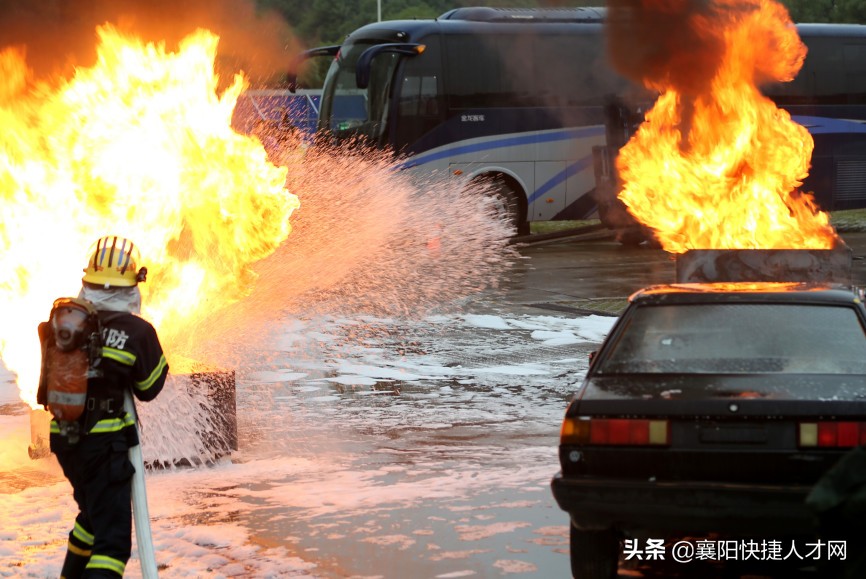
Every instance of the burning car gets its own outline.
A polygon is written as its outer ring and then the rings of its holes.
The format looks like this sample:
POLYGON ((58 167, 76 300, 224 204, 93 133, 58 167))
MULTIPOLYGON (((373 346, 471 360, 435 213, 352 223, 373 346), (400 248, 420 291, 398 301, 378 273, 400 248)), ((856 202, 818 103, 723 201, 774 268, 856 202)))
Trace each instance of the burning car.
POLYGON ((730 533, 764 537, 816 532, 815 519, 804 501, 815 484, 849 449, 866 443, 866 313, 861 292, 833 279, 844 278, 845 252, 757 251, 697 253, 678 262, 678 283, 638 290, 592 360, 584 382, 569 405, 562 425, 559 455, 561 470, 551 482, 555 500, 570 516, 571 567, 575 577, 616 577, 621 538, 647 532, 686 534, 730 533), (786 276, 794 281, 735 281, 742 272, 774 271, 773 264, 783 262, 787 252, 798 270, 786 276), (707 282, 709 272, 722 281, 707 282), (808 281, 816 276, 832 282, 808 281), (827 266, 835 261, 842 269, 827 266))

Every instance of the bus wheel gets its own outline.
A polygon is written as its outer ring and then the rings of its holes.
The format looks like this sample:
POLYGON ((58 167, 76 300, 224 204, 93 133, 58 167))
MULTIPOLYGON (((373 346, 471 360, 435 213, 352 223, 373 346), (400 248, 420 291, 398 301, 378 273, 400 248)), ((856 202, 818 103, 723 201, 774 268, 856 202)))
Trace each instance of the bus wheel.
POLYGON ((520 194, 502 177, 497 177, 491 180, 491 193, 497 202, 498 208, 501 214, 507 216, 507 220, 512 228, 512 235, 518 236, 523 235, 527 235, 530 233, 529 224, 522 209, 520 194))

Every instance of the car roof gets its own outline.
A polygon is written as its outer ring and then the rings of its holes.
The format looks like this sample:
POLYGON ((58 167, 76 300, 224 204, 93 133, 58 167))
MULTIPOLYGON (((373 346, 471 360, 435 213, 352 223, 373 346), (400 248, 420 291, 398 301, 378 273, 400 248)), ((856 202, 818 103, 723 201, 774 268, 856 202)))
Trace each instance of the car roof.
POLYGON ((629 301, 636 305, 714 303, 814 303, 842 305, 862 304, 862 291, 840 284, 784 282, 737 282, 735 283, 690 283, 655 285, 641 289, 631 295, 629 301))

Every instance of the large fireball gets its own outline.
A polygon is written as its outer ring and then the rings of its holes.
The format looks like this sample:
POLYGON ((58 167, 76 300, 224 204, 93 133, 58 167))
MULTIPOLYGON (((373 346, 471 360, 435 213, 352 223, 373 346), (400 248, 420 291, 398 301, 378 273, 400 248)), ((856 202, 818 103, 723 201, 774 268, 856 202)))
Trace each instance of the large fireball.
POLYGON ((699 3, 691 0, 619 0, 611 3, 610 40, 614 63, 625 73, 661 94, 634 137, 621 151, 616 163, 623 185, 619 197, 638 220, 652 229, 665 250, 679 254, 690 249, 831 249, 838 241, 827 214, 818 210, 811 195, 798 190, 808 172, 813 145, 811 134, 759 92, 760 83, 791 81, 802 66, 807 51, 783 6, 771 0, 713 0, 699 3))
POLYGON ((71 79, 34 80, 22 49, 10 48, 0 53, 0 197, 3 212, 0 239, 0 358, 17 374, 23 400, 34 405, 40 354, 35 324, 46 318, 54 298, 77 294, 88 247, 102 235, 120 235, 132 239, 140 248, 150 279, 142 286, 147 317, 156 324, 168 351, 190 322, 233 303, 250 292, 255 278, 250 266, 273 252, 290 233, 289 217, 300 203, 285 189, 286 169, 272 165, 258 139, 237 134, 231 128, 232 111, 246 81, 239 75, 221 95, 214 66, 218 37, 204 30, 185 38, 176 53, 105 26, 98 28, 99 47, 95 66, 77 69, 71 79))

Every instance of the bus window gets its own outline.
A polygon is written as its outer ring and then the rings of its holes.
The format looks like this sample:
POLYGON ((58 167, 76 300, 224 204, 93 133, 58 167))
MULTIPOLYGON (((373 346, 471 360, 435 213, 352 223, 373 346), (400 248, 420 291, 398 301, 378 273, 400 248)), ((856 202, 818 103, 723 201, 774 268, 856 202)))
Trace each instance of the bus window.
POLYGON ((399 103, 399 114, 403 117, 426 116, 439 116, 437 76, 404 76, 399 103))
POLYGON ((440 114, 442 109, 440 101, 439 86, 439 77, 434 74, 423 76, 415 75, 414 62, 407 62, 405 75, 402 80, 398 106, 398 117, 394 141, 394 145, 397 150, 402 150, 406 147, 416 142, 425 134, 439 125, 441 121, 440 114))
POLYGON ((502 63, 495 46, 496 37, 462 34, 452 36, 444 47, 446 63, 444 70, 446 74, 445 80, 450 109, 463 109, 496 106, 502 106, 502 63))
POLYGON ((438 116, 438 85, 436 76, 430 76, 428 77, 422 77, 420 88, 420 98, 419 114, 426 116, 438 116))
MULTIPOLYGON (((534 67, 536 78, 535 82, 542 94, 559 94, 560 106, 600 106, 604 104, 606 96, 610 94, 623 94, 628 88, 630 83, 616 73, 608 62, 605 48, 604 39, 600 29, 582 34, 540 36, 535 45, 534 62, 552 63, 548 66, 534 67)), ((550 104, 545 100, 544 105, 550 104)))
POLYGON ((420 89, 422 77, 404 77, 400 93, 399 106, 399 113, 401 117, 409 117, 420 114, 420 89))
POLYGON ((450 107, 460 109, 484 107, 542 107, 603 105, 605 95, 623 92, 628 83, 611 69, 606 60, 603 38, 600 29, 581 34, 502 34, 483 36, 451 36, 446 45, 447 69, 446 83, 450 107))
POLYGON ((775 83, 762 87, 764 93, 780 105, 859 104, 866 102, 866 44, 833 36, 811 36, 804 34, 802 39, 808 48, 808 53, 802 68, 791 82, 775 83))
POLYGON ((847 101, 852 104, 861 104, 866 103, 866 43, 852 43, 844 45, 844 54, 846 77, 847 84, 846 89, 847 101))

